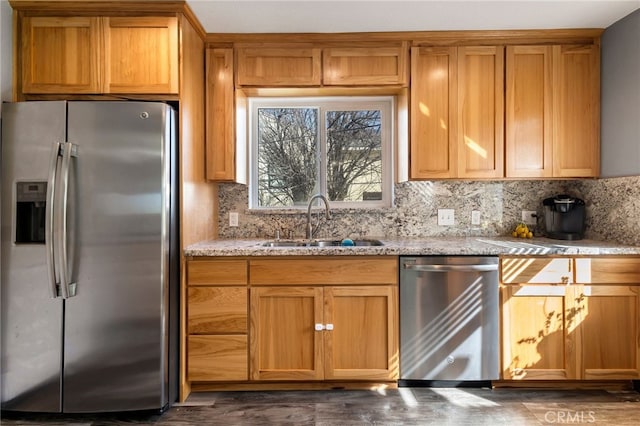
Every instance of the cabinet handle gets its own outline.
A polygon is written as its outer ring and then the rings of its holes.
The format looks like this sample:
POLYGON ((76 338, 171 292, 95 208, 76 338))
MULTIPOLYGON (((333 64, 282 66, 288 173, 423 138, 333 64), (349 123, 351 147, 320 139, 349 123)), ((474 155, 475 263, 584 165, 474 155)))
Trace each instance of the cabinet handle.
POLYGON ((334 325, 333 324, 329 324, 323 325, 325 324, 316 323, 315 326, 315 331, 321 331, 326 330, 330 331, 334 329, 334 325))

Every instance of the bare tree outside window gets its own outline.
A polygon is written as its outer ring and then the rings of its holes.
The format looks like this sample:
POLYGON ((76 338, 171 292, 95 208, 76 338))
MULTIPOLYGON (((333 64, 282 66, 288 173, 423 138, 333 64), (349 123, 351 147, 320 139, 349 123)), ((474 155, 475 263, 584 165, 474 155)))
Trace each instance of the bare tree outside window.
POLYGON ((254 109, 256 124, 254 138, 256 158, 253 183, 257 188, 253 198, 259 207, 285 207, 305 205, 314 194, 323 193, 333 202, 355 205, 382 202, 386 187, 384 173, 385 132, 389 134, 390 123, 383 121, 383 111, 363 102, 364 108, 342 108, 327 104, 310 102, 303 106, 288 106, 284 101, 281 106, 258 106, 254 109))
POLYGON ((259 140, 258 149, 258 196, 260 206, 278 207, 306 202, 316 190, 317 179, 318 127, 318 110, 309 108, 260 108, 258 112, 258 136, 259 140))
POLYGON ((331 111, 326 113, 327 143, 327 190, 330 201, 361 201, 366 194, 369 200, 376 199, 381 200, 382 174, 382 150, 380 111, 374 110, 364 111, 331 111))

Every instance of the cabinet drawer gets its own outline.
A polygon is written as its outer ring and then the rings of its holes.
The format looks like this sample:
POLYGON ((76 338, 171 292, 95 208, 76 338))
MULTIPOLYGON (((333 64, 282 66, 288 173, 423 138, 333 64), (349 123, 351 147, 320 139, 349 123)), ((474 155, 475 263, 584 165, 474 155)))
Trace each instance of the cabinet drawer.
POLYGON ((189 381, 215 381, 248 380, 248 358, 247 335, 230 335, 218 336, 202 335, 202 336, 188 336, 188 360, 187 373, 189 381))
POLYGON ((235 333, 247 333, 247 287, 189 287, 188 292, 188 334, 235 333))
POLYGON ((523 256, 525 257, 505 257, 500 259, 500 279, 503 284, 530 283, 568 284, 574 282, 572 268, 572 258, 537 258, 523 256))
POLYGON ((394 257, 331 257, 319 259, 262 259, 250 261, 250 285, 329 285, 352 284, 394 284, 398 282, 398 259, 394 257))
POLYGON ((212 260, 210 261, 189 261, 187 264, 187 281, 189 286, 198 285, 242 285, 247 284, 247 260, 212 260))
POLYGON ((605 284, 640 284, 640 257, 618 257, 614 258, 608 257, 596 257, 592 258, 580 258, 576 259, 576 283, 605 284))

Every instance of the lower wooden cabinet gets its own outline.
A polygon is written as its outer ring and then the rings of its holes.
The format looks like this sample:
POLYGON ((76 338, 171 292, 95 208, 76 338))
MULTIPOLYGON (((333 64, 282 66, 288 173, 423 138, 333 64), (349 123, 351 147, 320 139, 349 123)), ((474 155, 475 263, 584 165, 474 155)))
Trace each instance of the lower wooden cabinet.
POLYGON ((250 366, 252 380, 395 380, 398 376, 398 352, 397 286, 364 286, 256 287, 251 289, 250 366))
POLYGON ((242 259, 233 259, 211 260, 191 260, 187 264, 186 336, 186 379, 191 382, 232 381, 248 380, 248 308, 247 261, 242 259))
POLYGON ((593 286, 578 286, 579 295, 578 303, 581 321, 579 331, 579 339, 582 352, 579 358, 581 378, 605 380, 610 379, 640 379, 640 285, 634 286, 593 285, 593 286))
POLYGON ((508 285, 501 288, 502 306, 502 364, 503 378, 507 380, 535 379, 540 380, 553 380, 577 378, 575 344, 576 337, 573 333, 579 320, 575 303, 575 287, 538 285, 508 285))
POLYGON ((245 389, 253 383, 275 382, 364 381, 388 382, 398 379, 398 257, 362 256, 323 256, 319 258, 304 257, 242 258, 210 258, 192 259, 187 262, 186 319, 186 381, 205 386, 241 384, 245 389))
POLYGON ((640 257, 619 257, 567 258, 558 263, 558 259, 523 257, 519 263, 516 257, 503 258, 501 263, 502 267, 502 372, 504 380, 640 380, 640 257), (550 285, 533 283, 557 278, 559 283, 550 285), (517 277, 510 281, 505 277, 517 277))

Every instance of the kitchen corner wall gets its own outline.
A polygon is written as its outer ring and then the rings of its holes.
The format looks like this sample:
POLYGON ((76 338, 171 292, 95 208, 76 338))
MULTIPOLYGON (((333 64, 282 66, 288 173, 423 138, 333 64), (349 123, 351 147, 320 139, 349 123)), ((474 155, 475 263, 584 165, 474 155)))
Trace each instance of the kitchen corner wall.
POLYGON ((640 176, 611 178, 578 182, 577 191, 581 194, 586 203, 586 223, 587 227, 586 238, 609 241, 625 244, 640 246, 640 232, 638 226, 640 219, 640 176))
MULTIPOLYGON (((543 229, 542 199, 558 194, 565 193, 585 199, 586 205, 587 238, 640 246, 640 234, 637 223, 640 218, 640 176, 594 180, 476 181, 424 181, 395 184, 395 207, 386 209, 359 210, 347 209, 332 209, 333 219, 328 222, 321 218, 322 224, 318 232, 317 237, 344 237, 365 236, 388 237, 467 236, 508 236, 520 219, 522 210, 535 210, 539 216, 539 225, 533 229, 539 236, 543 229), (437 226, 437 208, 455 209, 455 226, 437 226), (481 226, 471 226, 471 210, 479 210, 481 214, 481 226)), ((238 184, 219 184, 219 238, 272 238, 279 229, 283 237, 292 231, 294 237, 303 237, 306 223, 306 210, 295 212, 286 211, 262 212, 248 209, 248 191, 246 186, 238 184), (238 212, 240 227, 228 227, 228 214, 231 210, 238 212)))

